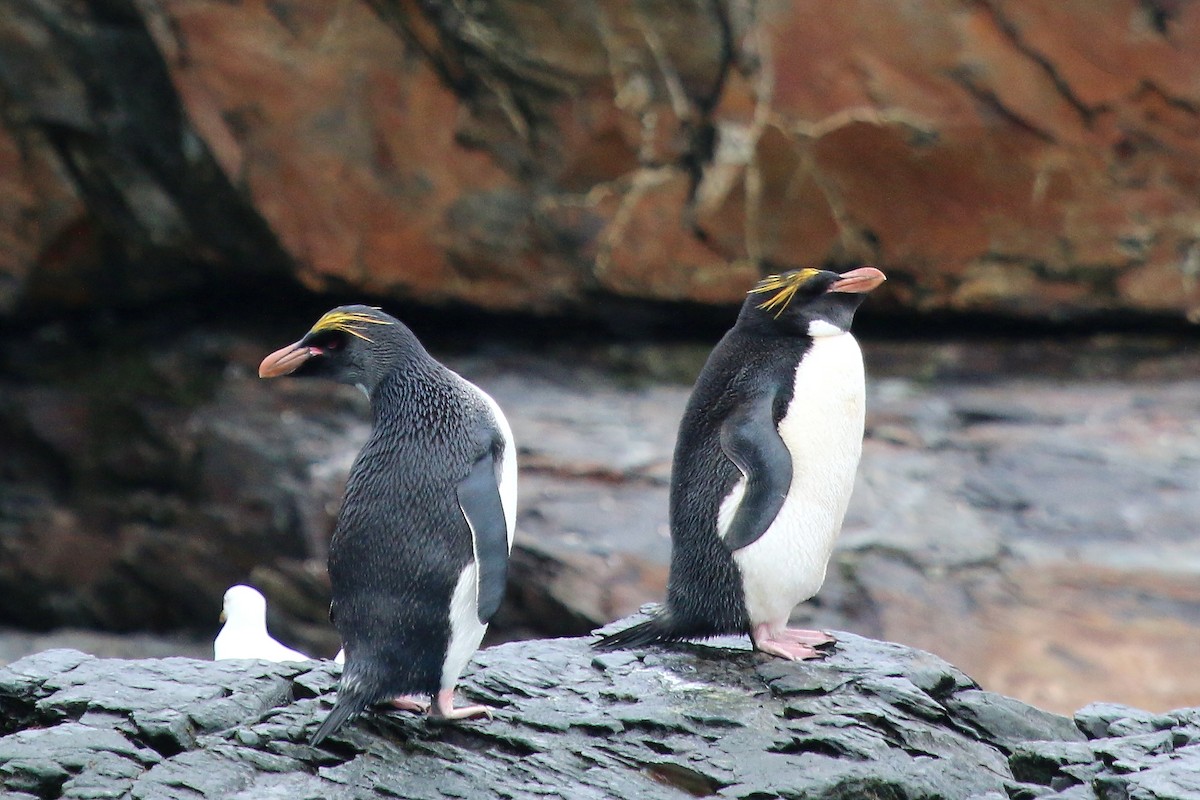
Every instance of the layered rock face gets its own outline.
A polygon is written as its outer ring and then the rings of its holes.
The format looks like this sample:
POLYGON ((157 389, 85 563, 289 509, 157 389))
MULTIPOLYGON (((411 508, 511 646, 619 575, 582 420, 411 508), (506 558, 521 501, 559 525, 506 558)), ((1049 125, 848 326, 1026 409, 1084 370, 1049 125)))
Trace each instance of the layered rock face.
POLYGON ((442 725, 408 714, 369 714, 315 749, 304 743, 329 708, 336 668, 251 662, 202 662, 179 658, 132 661, 96 659, 71 650, 46 651, 0 670, 0 784, 13 799, 111 797, 154 799, 296 797, 346 798, 627 797, 668 800, 692 797, 961 799, 1134 797, 1149 800, 1186 800, 1200 791, 1200 718, 1194 708, 1156 716, 1124 706, 1089 705, 1070 720, 978 688, 963 672, 927 653, 845 634, 835 654, 820 662, 790 663, 731 647, 688 646, 596 655, 581 638, 513 643, 482 651, 467 672, 463 692, 499 708, 491 721, 442 725))
POLYGON ((1193 318, 1200 312, 1200 7, 1163 0, 922 0, 913 3, 738 0, 443 3, 402 0, 209 3, 195 0, 110 0, 83 4, 10 0, 0 24, 0 311, 78 304, 134 303, 208 282, 292 273, 310 287, 540 312, 585 310, 614 297, 727 305, 762 271, 799 265, 877 263, 894 278, 886 301, 899 308, 993 312, 1054 318, 1132 310, 1193 318))

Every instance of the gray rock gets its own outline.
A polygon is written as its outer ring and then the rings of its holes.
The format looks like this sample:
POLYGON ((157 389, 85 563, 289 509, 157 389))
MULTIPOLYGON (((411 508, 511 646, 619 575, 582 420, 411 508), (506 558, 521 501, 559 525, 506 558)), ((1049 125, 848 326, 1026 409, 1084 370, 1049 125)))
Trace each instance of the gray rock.
POLYGON ((1188 780, 1160 750, 1136 736, 1087 742, 1070 721, 978 689, 962 673, 929 653, 841 632, 838 645, 824 660, 791 664, 756 653, 739 637, 646 650, 596 653, 584 639, 525 641, 488 648, 478 654, 463 684, 464 694, 499 708, 493 721, 446 724, 403 713, 369 713, 316 749, 304 742, 331 705, 337 667, 327 661, 313 667, 249 661, 206 662, 179 658, 134 660, 100 659, 71 651, 47 651, 0 669, 0 783, 6 791, 41 797, 128 797, 143 800, 186 798, 472 798, 476 797, 681 798, 690 796, 844 798, 965 798, 1032 797, 1070 787, 1064 768, 1097 763, 1096 780, 1153 789, 1162 797, 1188 780))
POLYGON ((137 744, 118 730, 79 722, 67 721, 49 728, 21 730, 0 739, 0 762, 3 766, 5 788, 16 791, 27 791, 41 797, 81 796, 84 791, 105 793, 132 780, 161 761, 161 756, 154 750, 137 744))
POLYGON ((128 633, 118 634, 92 630, 63 628, 50 632, 33 632, 0 626, 0 664, 10 663, 30 654, 53 649, 76 649, 98 657, 117 658, 152 658, 178 656, 197 658, 209 658, 212 654, 212 638, 202 639, 177 635, 132 634, 128 633))
POLYGON ((1075 726, 1071 719, 1037 709, 1019 701, 994 693, 981 690, 968 689, 957 693, 946 701, 946 705, 960 719, 984 732, 989 739, 1003 745, 1014 745, 1031 740, 1085 741, 1085 737, 1075 726))
POLYGON ((1099 738, 1107 736, 1118 736, 1170 729, 1177 724, 1177 719, 1171 716, 1153 714, 1121 704, 1099 702, 1090 704, 1078 710, 1074 716, 1076 725, 1090 738, 1099 738))
POLYGON ((1194 800, 1200 796, 1200 746, 1190 746, 1171 753, 1148 758, 1138 763, 1138 769, 1122 774, 1104 774, 1098 777, 1094 785, 1097 796, 1129 798, 1133 800, 1194 800))
POLYGON ((478 654, 463 683, 464 694, 499 708, 493 721, 446 724, 402 713, 369 713, 314 750, 305 741, 330 707, 338 670, 330 661, 311 666, 245 661, 210 662, 178 658, 134 660, 100 659, 70 650, 45 651, 0 669, 0 786, 11 798, 257 799, 474 798, 684 798, 692 796, 999 800, 1005 798, 1180 800, 1200 796, 1199 709, 1153 714, 1122 706, 1098 703, 1081 710, 1074 721, 977 688, 970 678, 935 655, 841 632, 838 646, 822 661, 791 663, 754 653, 740 636, 638 651, 594 652, 583 639, 524 641, 487 648, 478 654))

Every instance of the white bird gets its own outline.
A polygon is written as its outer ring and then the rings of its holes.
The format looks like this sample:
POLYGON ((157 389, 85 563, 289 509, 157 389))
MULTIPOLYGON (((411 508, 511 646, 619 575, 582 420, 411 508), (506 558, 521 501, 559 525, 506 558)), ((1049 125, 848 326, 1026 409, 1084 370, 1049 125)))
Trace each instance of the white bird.
POLYGON ((287 647, 274 639, 268 634, 266 626, 266 600, 259 591, 247 585, 236 585, 229 588, 224 596, 221 618, 224 625, 214 641, 214 660, 233 659, 259 659, 279 662, 311 660, 309 656, 287 647))

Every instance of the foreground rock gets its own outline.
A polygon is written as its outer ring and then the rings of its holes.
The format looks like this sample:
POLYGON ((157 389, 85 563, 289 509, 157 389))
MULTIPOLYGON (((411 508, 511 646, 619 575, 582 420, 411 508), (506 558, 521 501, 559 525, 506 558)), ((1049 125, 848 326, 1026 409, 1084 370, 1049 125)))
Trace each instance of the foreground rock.
POLYGON ((68 650, 47 651, 0 669, 0 783, 12 798, 134 797, 141 800, 288 797, 356 798, 575 797, 682 798, 693 796, 999 800, 1006 797, 1137 797, 1146 800, 1193 797, 1200 784, 1200 711, 1153 715, 1119 706, 1089 706, 1070 720, 981 689, 965 674, 929 653, 844 634, 835 652, 822 662, 787 663, 750 652, 741 643, 595 654, 582 639, 539 640, 497 646, 479 653, 463 686, 466 695, 500 707, 493 721, 447 725, 404 714, 371 715, 350 726, 319 750, 304 743, 329 708, 335 667, 183 660, 103 660, 68 650))
POLYGON ((1130 311, 1196 318, 1200 303, 1197 178, 1200 173, 1200 6, 1171 0, 1033 0, 968 3, 934 0, 872 5, 734 0, 646 4, 572 0, 472 3, 298 0, 253 3, 9 0, 0 19, 0 295, 0 314, 58 305, 131 305, 205 286, 223 293, 229 280, 293 274, 311 286, 506 309, 596 311, 622 298, 731 305, 762 269, 820 263, 881 263, 894 280, 885 301, 907 309, 975 309, 1042 318, 1130 311))

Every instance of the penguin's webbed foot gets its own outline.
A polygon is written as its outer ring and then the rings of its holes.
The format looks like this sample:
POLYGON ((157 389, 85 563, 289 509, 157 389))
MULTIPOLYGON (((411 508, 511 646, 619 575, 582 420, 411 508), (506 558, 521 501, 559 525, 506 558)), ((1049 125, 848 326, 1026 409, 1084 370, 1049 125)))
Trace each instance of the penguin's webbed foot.
POLYGON ((418 695, 404 695, 393 698, 390 703, 393 707, 399 710, 425 713, 429 711, 431 707, 431 702, 423 697, 418 695))
POLYGON ((800 644, 770 639, 761 639, 754 642, 756 649, 765 653, 794 661, 811 659, 821 657, 825 654, 807 645, 800 644))
POLYGON ((783 628, 772 632, 770 625, 762 624, 754 627, 752 640, 756 649, 769 654, 794 661, 805 660, 824 657, 828 653, 815 648, 821 645, 827 645, 835 641, 833 637, 818 631, 783 628))
POLYGON ((436 705, 430 709, 430 716, 436 719, 453 720, 466 719, 484 716, 491 720, 493 716, 494 708, 482 704, 466 706, 457 708, 454 707, 454 689, 444 689, 438 693, 436 705))
POLYGON ((816 648, 836 644, 836 638, 827 632, 815 630, 792 628, 784 628, 775 638, 816 648))

